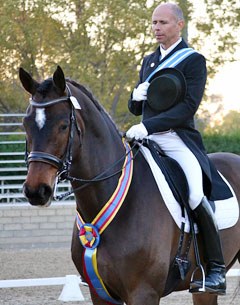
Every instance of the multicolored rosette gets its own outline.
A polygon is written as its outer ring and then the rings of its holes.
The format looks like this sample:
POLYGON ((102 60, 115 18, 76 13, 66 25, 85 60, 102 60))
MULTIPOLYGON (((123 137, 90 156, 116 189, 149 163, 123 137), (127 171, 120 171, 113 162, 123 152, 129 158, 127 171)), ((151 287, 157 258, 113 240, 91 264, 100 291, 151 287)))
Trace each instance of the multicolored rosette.
POLYGON ((81 243, 85 249, 86 248, 94 249, 99 245, 100 239, 100 235, 97 228, 93 225, 88 223, 81 225, 79 232, 79 236, 81 243))

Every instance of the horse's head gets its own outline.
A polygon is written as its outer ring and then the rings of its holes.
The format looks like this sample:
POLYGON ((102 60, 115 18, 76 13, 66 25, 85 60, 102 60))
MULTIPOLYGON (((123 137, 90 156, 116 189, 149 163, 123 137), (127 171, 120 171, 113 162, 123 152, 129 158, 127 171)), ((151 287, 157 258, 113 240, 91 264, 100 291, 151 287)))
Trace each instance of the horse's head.
POLYGON ((76 130, 80 134, 80 130, 76 122, 75 111, 74 103, 78 103, 71 95, 69 87, 66 83, 62 69, 58 67, 52 77, 40 83, 33 79, 24 69, 20 68, 19 75, 21 82, 26 91, 31 94, 30 103, 25 117, 23 123, 26 132, 27 154, 28 172, 26 180, 23 187, 24 193, 27 198, 32 205, 47 206, 51 203, 56 177, 58 173, 71 163, 73 140, 73 135, 76 130))

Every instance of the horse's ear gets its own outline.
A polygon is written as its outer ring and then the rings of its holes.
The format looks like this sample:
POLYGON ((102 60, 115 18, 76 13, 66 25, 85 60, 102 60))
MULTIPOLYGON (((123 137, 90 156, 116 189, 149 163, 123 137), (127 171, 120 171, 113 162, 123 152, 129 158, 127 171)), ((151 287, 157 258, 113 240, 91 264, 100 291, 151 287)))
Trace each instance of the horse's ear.
POLYGON ((60 66, 57 66, 57 68, 53 75, 53 81, 54 85, 58 90, 60 94, 63 94, 65 90, 66 86, 65 76, 64 75, 63 71, 60 66))
POLYGON ((32 95, 34 95, 38 86, 39 86, 39 83, 33 79, 31 75, 22 68, 20 66, 19 71, 19 77, 22 84, 24 88, 24 89, 32 95))

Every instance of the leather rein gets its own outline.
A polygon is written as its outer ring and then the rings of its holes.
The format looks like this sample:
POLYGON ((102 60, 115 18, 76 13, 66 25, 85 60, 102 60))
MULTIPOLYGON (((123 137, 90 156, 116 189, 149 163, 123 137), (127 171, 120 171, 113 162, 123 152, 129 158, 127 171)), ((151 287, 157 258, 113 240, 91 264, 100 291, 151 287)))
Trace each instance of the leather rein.
MULTIPOLYGON (((26 142, 25 157, 25 161, 28 167, 31 162, 41 162, 49 164, 54 167, 58 169, 55 186, 55 192, 57 184, 65 180, 72 182, 78 181, 82 184, 78 187, 62 194, 58 195, 54 193, 54 199, 58 201, 70 196, 73 193, 88 186, 92 183, 94 183, 106 180, 122 172, 123 167, 111 174, 107 175, 109 171, 124 160, 127 154, 128 154, 135 148, 136 144, 134 144, 129 151, 113 164, 111 165, 105 170, 91 179, 85 179, 73 177, 69 175, 70 170, 72 163, 72 156, 73 146, 74 132, 75 128, 76 128, 80 141, 80 147, 81 145, 81 137, 82 133, 77 121, 76 116, 75 109, 81 110, 79 103, 76 98, 72 95, 71 91, 68 85, 66 85, 67 91, 67 96, 65 96, 45 102, 37 102, 30 98, 29 102, 31 106, 38 108, 50 107, 56 104, 64 102, 70 102, 71 106, 71 120, 69 136, 68 143, 64 157, 61 159, 54 155, 45 152, 37 151, 31 151, 29 154, 27 147, 27 139, 26 142)), ((139 146, 132 158, 134 159, 139 151, 139 146)))

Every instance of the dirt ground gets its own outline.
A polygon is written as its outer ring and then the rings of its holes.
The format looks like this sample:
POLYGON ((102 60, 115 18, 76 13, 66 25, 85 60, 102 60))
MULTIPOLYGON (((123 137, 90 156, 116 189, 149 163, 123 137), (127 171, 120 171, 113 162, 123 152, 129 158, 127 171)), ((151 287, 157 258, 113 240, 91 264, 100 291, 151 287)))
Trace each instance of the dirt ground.
MULTIPOLYGON (((60 277, 73 274, 78 275, 78 274, 71 260, 70 253, 70 249, 62 248, 60 249, 37 249, 0 251, 0 280, 21 279, 39 278, 60 277)), ((72 305, 92 305, 87 287, 80 285, 80 288, 85 300, 81 302, 67 302, 57 301, 64 286, 48 286, 21 288, 0 288, 0 305, 63 305, 67 304, 72 305)), ((239 277, 228 277, 228 286, 227 295, 219 298, 219 305, 240 305, 240 281, 239 277)), ((191 299, 191 294, 187 292, 177 292, 179 293, 174 293, 161 300, 161 305, 188 305, 192 304, 191 299)), ((240 266, 238 265, 235 267, 239 268, 240 266)))

